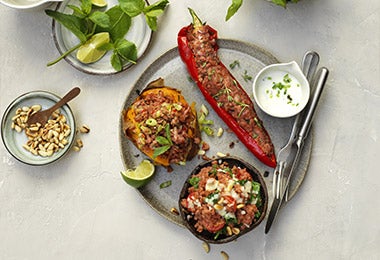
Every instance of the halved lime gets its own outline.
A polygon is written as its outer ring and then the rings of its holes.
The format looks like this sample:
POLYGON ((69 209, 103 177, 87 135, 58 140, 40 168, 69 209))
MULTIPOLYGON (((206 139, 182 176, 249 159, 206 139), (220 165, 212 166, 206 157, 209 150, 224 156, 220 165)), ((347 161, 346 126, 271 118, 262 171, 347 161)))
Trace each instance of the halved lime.
POLYGON ((91 0, 91 1, 94 6, 101 7, 105 7, 107 5, 107 1, 105 0, 91 0))
POLYGON ((144 159, 135 169, 129 169, 123 172, 121 172, 122 178, 123 176, 124 181, 133 187, 137 188, 141 187, 146 184, 150 181, 154 174, 155 168, 153 164, 148 160, 144 159))
POLYGON ((95 34, 87 41, 87 42, 80 46, 76 55, 77 59, 81 62, 86 64, 95 62, 102 58, 107 51, 103 50, 99 50, 98 48, 105 44, 110 42, 110 37, 108 32, 103 32, 95 34))

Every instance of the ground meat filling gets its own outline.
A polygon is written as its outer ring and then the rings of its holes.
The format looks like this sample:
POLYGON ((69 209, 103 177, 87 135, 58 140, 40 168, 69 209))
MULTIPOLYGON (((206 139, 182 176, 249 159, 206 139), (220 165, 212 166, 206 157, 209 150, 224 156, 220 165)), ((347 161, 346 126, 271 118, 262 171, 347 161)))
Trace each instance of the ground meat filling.
POLYGON ((271 156, 274 151, 270 138, 262 128, 262 122, 258 117, 254 109, 253 104, 248 95, 242 90, 226 68, 221 62, 215 50, 216 44, 216 39, 210 40, 210 36, 207 25, 194 30, 190 28, 187 34, 190 49, 193 51, 194 58, 198 72, 198 79, 210 95, 217 101, 218 105, 231 115, 237 122, 240 126, 253 136, 266 155, 271 156))
MULTIPOLYGON (((137 144, 140 150, 141 149, 146 146, 153 150, 163 146, 157 142, 157 136, 161 136, 167 139, 166 127, 168 127, 170 134, 170 139, 172 143, 169 150, 160 156, 167 156, 170 163, 178 163, 186 161, 186 157, 188 153, 189 144, 192 140, 191 139, 188 126, 190 125, 196 120, 191 108, 188 104, 181 103, 179 100, 174 100, 173 96, 166 96, 161 90, 157 94, 149 94, 143 99, 136 101, 133 105, 133 109, 136 111, 135 120, 141 132, 137 144)), ((195 140, 195 142, 200 142, 200 140, 195 140)))
POLYGON ((189 181, 193 185, 188 188, 188 197, 181 199, 181 205, 188 214, 188 219, 194 219, 194 226, 197 232, 202 232, 205 230, 212 233, 219 233, 230 236, 248 228, 259 219, 261 214, 258 208, 261 205, 260 184, 252 180, 252 177, 246 169, 234 166, 230 167, 226 162, 220 164, 216 161, 213 161, 212 165, 201 169, 198 173, 192 176, 189 181))

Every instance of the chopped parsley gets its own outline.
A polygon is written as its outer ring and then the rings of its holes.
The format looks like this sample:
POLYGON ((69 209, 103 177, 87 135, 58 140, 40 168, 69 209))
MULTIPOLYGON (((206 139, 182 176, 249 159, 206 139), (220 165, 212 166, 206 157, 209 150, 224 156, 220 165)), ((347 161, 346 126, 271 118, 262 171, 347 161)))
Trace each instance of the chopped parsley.
POLYGON ((252 76, 248 75, 248 74, 247 70, 245 70, 243 75, 242 75, 245 82, 247 82, 252 80, 252 76))
POLYGON ((238 67, 240 67, 240 62, 237 60, 234 61, 230 64, 229 65, 230 68, 233 69, 237 66, 238 67))

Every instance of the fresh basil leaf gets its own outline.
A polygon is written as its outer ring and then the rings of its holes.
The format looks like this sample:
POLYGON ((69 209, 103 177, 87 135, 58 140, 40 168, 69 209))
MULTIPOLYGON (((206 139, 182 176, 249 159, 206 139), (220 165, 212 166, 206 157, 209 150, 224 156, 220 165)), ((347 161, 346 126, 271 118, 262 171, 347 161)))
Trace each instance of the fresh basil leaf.
POLYGON ((45 10, 46 14, 54 19, 73 33, 74 35, 78 37, 81 42, 86 42, 87 38, 86 36, 87 28, 83 20, 73 15, 66 14, 60 13, 56 11, 50 10, 45 10))
POLYGON ((137 48, 135 44, 126 40, 127 39, 118 39, 115 44, 115 48, 120 57, 125 60, 134 63, 136 63, 137 57, 137 48))
POLYGON ((98 11, 94 11, 96 12, 91 13, 89 17, 90 20, 95 24, 100 26, 104 28, 108 28, 111 24, 110 21, 110 17, 106 13, 98 11))
POLYGON ((119 5, 117 5, 106 11, 110 19, 110 24, 108 28, 99 28, 96 30, 104 31, 108 31, 112 40, 115 42, 117 39, 121 39, 125 37, 126 33, 130 30, 131 22, 132 18, 122 11, 119 5))
POLYGON ((119 3, 122 10, 131 17, 134 17, 142 13, 144 9, 145 5, 145 1, 143 0, 119 0, 119 3))
POLYGON ((225 20, 228 21, 238 10, 241 7, 243 0, 232 0, 232 4, 229 6, 225 20))
POLYGON ((169 150, 171 146, 169 145, 164 145, 166 146, 162 146, 154 149, 153 156, 153 158, 155 158, 160 155, 164 153, 169 150))
POLYGON ((164 137, 160 136, 158 136, 157 135, 156 140, 160 145, 170 145, 170 143, 168 139, 164 137))
POLYGON ((122 69, 122 62, 119 56, 115 50, 114 52, 111 56, 111 64, 113 68, 117 71, 121 71, 122 69))

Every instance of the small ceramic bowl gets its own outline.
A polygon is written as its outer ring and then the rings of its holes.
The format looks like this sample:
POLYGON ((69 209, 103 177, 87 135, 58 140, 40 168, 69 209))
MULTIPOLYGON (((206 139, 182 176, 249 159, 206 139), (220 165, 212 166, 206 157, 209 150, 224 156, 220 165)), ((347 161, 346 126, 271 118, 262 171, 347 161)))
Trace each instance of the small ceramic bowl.
POLYGON ((274 117, 283 118, 291 117, 302 111, 308 102, 310 94, 310 88, 309 83, 296 62, 294 61, 287 63, 274 64, 264 67, 256 76, 253 83, 253 96, 256 103, 264 112, 274 117))
MULTIPOLYGON (((141 14, 133 18, 131 25, 125 37, 129 41, 135 44, 137 49, 137 59, 140 60, 150 45, 153 33, 145 21, 145 16, 141 14)), ((78 70, 89 74, 98 75, 110 75, 118 73, 112 66, 110 61, 112 53, 110 50, 103 58, 93 63, 87 64, 81 63, 76 57, 76 50, 64 58, 65 61, 78 70)), ((79 39, 69 30, 53 19, 52 27, 54 40, 56 47, 61 55, 80 43, 79 39)), ((80 0, 65 0, 57 6, 56 11, 63 13, 70 14, 74 11, 69 7, 73 5, 76 6, 80 5, 80 0)), ((120 3, 116 0, 109 0, 106 8, 107 10, 120 3)), ((135 64, 128 62, 123 66, 122 71, 126 70, 135 64)))
POLYGON ((0 0, 0 4, 1 3, 6 6, 16 9, 23 10, 32 10, 46 7, 52 3, 53 2, 58 2, 62 0, 0 0))
MULTIPOLYGON (((199 239, 208 243, 221 244, 236 240, 239 237, 251 231, 255 228, 262 222, 266 215, 268 200, 268 194, 265 182, 262 176, 256 168, 239 158, 231 156, 227 156, 204 162, 198 165, 191 173, 184 184, 180 194, 179 203, 180 214, 188 230, 199 239), (256 205, 260 213, 260 215, 249 227, 242 230, 238 233, 226 234, 227 226, 222 227, 223 232, 221 234, 217 235, 204 229, 202 232, 198 232, 195 226, 197 222, 194 217, 194 214, 190 212, 187 208, 182 205, 182 200, 189 198, 189 190, 194 184, 193 175, 198 174, 202 168, 212 166, 216 162, 218 164, 227 163, 230 169, 231 167, 236 166, 242 169, 246 169, 251 176, 253 181, 259 183, 260 185, 259 193, 261 198, 260 202, 256 205)), ((232 192, 231 195, 223 187, 219 192, 219 187, 214 192, 220 194, 224 201, 228 201, 228 206, 231 203, 236 205, 240 204, 233 200, 237 197, 232 192), (227 200, 228 196, 232 201, 227 200)), ((234 214, 237 216, 239 210, 247 210, 244 208, 240 209, 238 205, 234 214)), ((221 211, 228 210, 227 209, 220 209, 221 211)), ((226 218, 227 214, 223 216, 226 218)), ((216 185, 220 185, 220 181, 219 183, 216 185)), ((208 185, 206 184, 206 190, 208 185)), ((219 198, 215 199, 219 201, 219 198)), ((213 207, 215 208, 216 203, 213 207)), ((194 202, 194 204, 198 202, 194 202)))
POLYGON ((19 161, 29 165, 35 165, 37 166, 49 164, 56 161, 64 156, 70 149, 75 140, 76 128, 76 124, 74 116, 70 107, 66 104, 59 109, 61 114, 65 116, 66 120, 66 124, 70 126, 70 134, 66 137, 67 143, 64 147, 56 151, 50 156, 45 156, 35 155, 23 147, 28 142, 28 138, 25 131, 17 132, 12 126, 13 119, 16 115, 16 111, 20 108, 27 107, 31 107, 35 105, 40 105, 43 110, 48 109, 61 99, 61 98, 54 94, 44 91, 34 91, 22 95, 17 98, 9 105, 4 114, 1 123, 1 134, 4 145, 10 154, 19 161))

